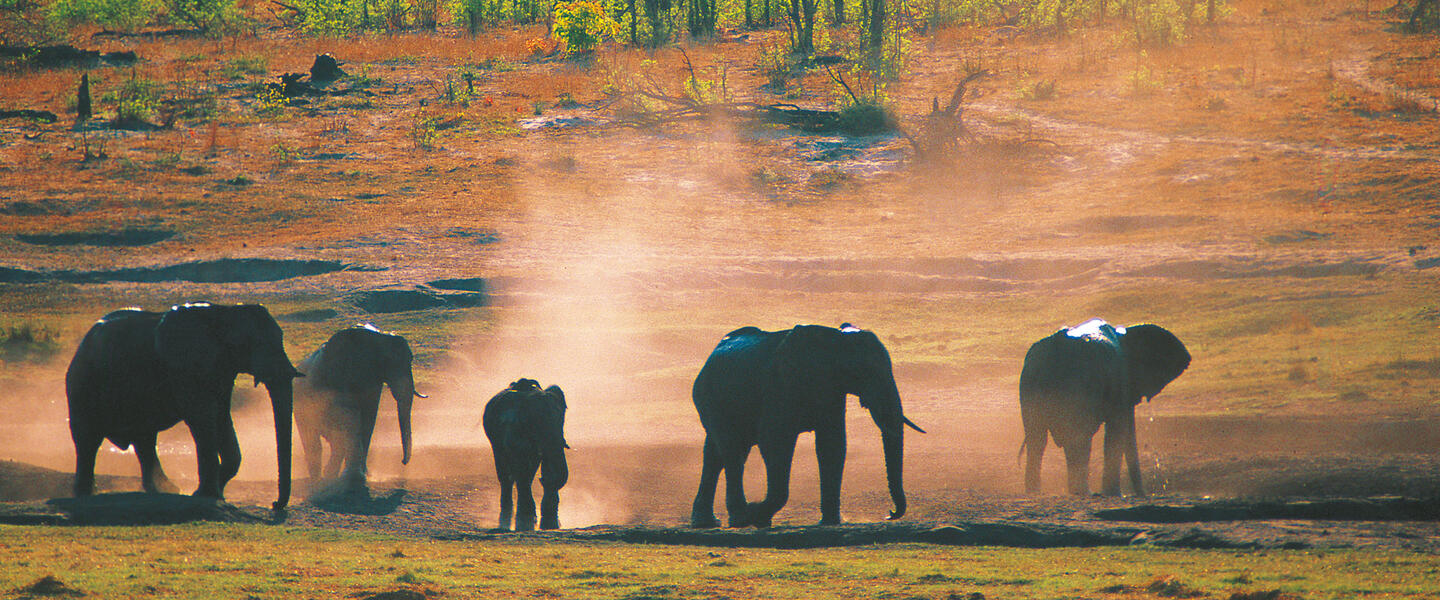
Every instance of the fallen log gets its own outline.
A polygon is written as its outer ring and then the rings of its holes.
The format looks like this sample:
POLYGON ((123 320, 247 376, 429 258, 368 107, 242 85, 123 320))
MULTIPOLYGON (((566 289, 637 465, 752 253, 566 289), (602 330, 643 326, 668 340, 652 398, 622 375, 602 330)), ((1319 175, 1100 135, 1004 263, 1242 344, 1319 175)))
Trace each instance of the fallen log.
POLYGON ((136 53, 132 51, 101 52, 94 50, 83 50, 70 45, 38 46, 18 46, 0 45, 0 60, 10 60, 38 66, 55 67, 98 65, 104 63, 115 65, 135 63, 137 59, 136 53))
POLYGON ((18 109, 20 110, 0 110, 0 119, 15 118, 33 119, 45 123, 55 123, 58 119, 56 114, 52 112, 44 110, 18 109))

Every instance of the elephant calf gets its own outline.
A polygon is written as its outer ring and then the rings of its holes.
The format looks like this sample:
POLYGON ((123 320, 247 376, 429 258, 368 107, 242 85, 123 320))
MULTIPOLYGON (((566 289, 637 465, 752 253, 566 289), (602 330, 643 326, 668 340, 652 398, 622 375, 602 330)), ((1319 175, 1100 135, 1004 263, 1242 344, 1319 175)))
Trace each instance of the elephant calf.
POLYGON ((1142 399, 1149 401, 1188 367, 1191 357, 1184 345, 1170 332, 1153 324, 1117 328, 1097 318, 1074 327, 1064 328, 1032 345, 1025 357, 1018 387, 1025 438, 1022 452, 1028 453, 1025 476, 1026 493, 1038 493, 1040 486, 1040 466, 1049 435, 1066 453, 1069 492, 1076 495, 1089 494, 1088 471, 1092 439, 1102 423, 1105 427, 1102 491, 1106 495, 1120 495, 1120 464, 1123 457, 1128 464, 1132 490, 1136 496, 1144 495, 1139 469, 1134 409, 1142 399))
POLYGON ((535 504, 531 489, 531 483, 539 469, 543 494, 540 506, 540 529, 559 529, 558 511, 559 491, 568 481, 568 468, 564 450, 569 448, 564 438, 564 418, 567 407, 563 391, 557 385, 542 389, 537 381, 532 379, 519 379, 489 400, 483 414, 483 428, 492 448, 498 481, 501 487, 501 506, 498 528, 509 530, 513 513, 516 531, 529 531, 535 528, 535 504), (518 493, 520 506, 516 513, 512 493, 518 493))
POLYGON ((306 460, 307 469, 311 480, 340 478, 348 491, 366 490, 367 459, 383 386, 388 385, 396 402, 403 454, 401 464, 408 464, 412 450, 411 417, 414 397, 426 398, 415 389, 412 367, 413 355, 406 339, 398 335, 381 332, 368 324, 339 330, 328 341, 302 361, 300 368, 310 376, 295 385, 295 418, 306 460), (330 459, 321 473, 322 450, 321 438, 330 446, 330 459))

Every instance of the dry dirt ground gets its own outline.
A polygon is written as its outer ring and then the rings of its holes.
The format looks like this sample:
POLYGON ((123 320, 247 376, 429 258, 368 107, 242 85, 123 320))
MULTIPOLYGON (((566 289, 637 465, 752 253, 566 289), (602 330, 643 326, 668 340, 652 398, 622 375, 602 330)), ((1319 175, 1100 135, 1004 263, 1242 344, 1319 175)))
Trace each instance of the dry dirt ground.
MULTIPOLYGON (((69 125, 0 120, 0 300, 7 328, 31 324, 56 333, 48 355, 8 360, 0 370, 0 453, 6 518, 59 523, 89 509, 42 503, 65 493, 71 463, 61 372, 89 321, 120 305, 159 307, 194 299, 265 302, 283 321, 291 359, 300 359, 336 329, 363 320, 408 336, 417 350, 419 386, 433 397, 416 408, 417 460, 399 470, 392 409, 383 409, 373 461, 371 501, 295 504, 286 522, 451 537, 488 535, 498 501, 478 420, 482 400, 521 375, 567 389, 572 472, 560 513, 566 527, 617 526, 563 534, 733 544, 813 544, 789 529, 818 521, 811 448, 798 450, 792 496, 773 533, 681 538, 699 467, 700 430, 687 394, 695 372, 720 336, 738 326, 852 322, 878 332, 891 351, 908 415, 931 433, 908 437, 910 513, 900 525, 856 525, 818 539, 1018 543, 1089 531, 1109 543, 1436 547, 1435 503, 1334 498, 1440 498, 1440 204, 1440 40, 1394 32, 1395 16, 1351 3, 1242 1, 1225 21, 1172 48, 1134 49, 1120 24, 1082 28, 1060 39, 997 28, 956 28, 915 39, 905 75, 889 92, 908 129, 971 67, 995 72, 975 85, 963 111, 975 141, 963 155, 937 165, 917 165, 903 136, 848 138, 707 121, 636 130, 602 94, 647 73, 676 92, 689 74, 676 51, 605 50, 590 62, 530 56, 523 47, 538 31, 508 31, 474 40, 448 32, 339 40, 296 37, 274 30, 235 40, 103 40, 104 49, 134 49, 142 59, 134 68, 93 67, 100 95, 137 76, 157 81, 177 107, 214 102, 210 117, 182 116, 167 130, 71 132, 69 125), (1206 519, 1182 524, 1100 519, 1098 511, 1152 501, 1020 497, 1015 380, 1028 343, 1090 317, 1161 323, 1185 340, 1196 360, 1189 371, 1138 413, 1147 484, 1160 503, 1203 508, 1186 514, 1142 509, 1143 519, 1206 519), (306 68, 319 52, 333 52, 358 79, 336 85, 355 91, 263 112, 247 83, 306 68), (222 69, 237 57, 264 58, 265 72, 229 78, 222 69), (451 101, 446 89, 466 70, 478 74, 475 96, 451 101), (1211 498, 1287 499, 1213 507, 1211 498), (1054 96, 1034 93, 1040 82, 1054 82, 1054 96), (1031 533, 994 530, 1018 522, 1031 533)), ((764 89, 759 57, 777 32, 757 32, 690 48, 699 73, 744 100, 828 106, 837 92, 814 70, 780 94, 764 89)), ((236 395, 245 463, 229 497, 256 519, 274 491, 270 419, 242 376, 236 395)), ((874 523, 888 510, 873 424, 853 408, 843 510, 851 522, 874 523)), ((3 103, 65 114, 79 68, 0 71, 3 103)), ((184 483, 195 467, 183 427, 162 437, 167 469, 184 483)), ((134 457, 106 448, 99 462, 114 491, 136 490, 134 457)), ((1059 490, 1062 464, 1052 447, 1045 484, 1059 490)))

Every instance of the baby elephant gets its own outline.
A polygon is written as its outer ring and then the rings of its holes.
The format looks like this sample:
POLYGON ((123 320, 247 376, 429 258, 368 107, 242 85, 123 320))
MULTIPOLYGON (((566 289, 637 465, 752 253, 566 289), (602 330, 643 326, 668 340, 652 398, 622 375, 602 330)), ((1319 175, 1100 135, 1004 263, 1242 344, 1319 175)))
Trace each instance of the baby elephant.
POLYGON ((530 483, 539 469, 542 491, 540 529, 559 529, 558 510, 560 489, 568 482, 568 468, 564 451, 569 447, 564 438, 565 396, 557 385, 542 389, 535 379, 520 379, 490 399, 485 408, 482 422, 493 451, 497 477, 501 487, 501 507, 498 528, 509 530, 512 514, 515 519, 515 531, 529 531, 535 529, 535 505, 530 483), (520 504, 518 514, 514 511, 513 489, 518 492, 520 504))
POLYGON ((367 459, 383 386, 388 385, 396 402, 402 447, 402 463, 408 464, 411 454, 411 413, 415 397, 426 398, 415 389, 412 367, 413 355, 406 339, 398 335, 381 332, 368 324, 340 330, 301 363, 310 375, 295 386, 294 413, 306 459, 306 466, 312 481, 321 478, 322 438, 330 445, 330 456, 322 474, 325 479, 340 478, 345 490, 357 492, 366 490, 367 459))

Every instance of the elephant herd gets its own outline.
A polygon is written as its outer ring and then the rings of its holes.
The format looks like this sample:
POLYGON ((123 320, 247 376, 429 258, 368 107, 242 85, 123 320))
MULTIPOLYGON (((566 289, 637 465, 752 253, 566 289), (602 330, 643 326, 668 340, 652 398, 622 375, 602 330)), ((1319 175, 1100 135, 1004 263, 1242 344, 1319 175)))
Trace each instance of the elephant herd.
MULTIPOLYGON (((230 411, 235 377, 244 372, 267 387, 274 416, 278 465, 277 511, 286 508, 291 493, 292 414, 312 481, 335 481, 348 492, 365 490, 366 462, 383 387, 388 387, 397 404, 404 463, 411 457, 411 410, 416 396, 410 348, 405 338, 364 325, 342 329, 295 367, 285 353, 281 328, 263 306, 195 303, 156 313, 128 307, 105 315, 84 336, 66 374, 69 422, 76 453, 75 495, 93 494, 96 451, 106 438, 122 449, 134 447, 146 492, 177 492, 160 465, 156 451, 157 433, 184 421, 196 446, 199 480, 195 495, 219 498, 240 467, 240 450, 230 411), (322 469, 322 438, 331 455, 322 469)), ((888 351, 874 333, 846 324, 838 328, 804 324, 781 332, 745 327, 728 333, 710 354, 695 380, 691 395, 705 433, 701 474, 690 518, 692 528, 719 527, 713 507, 721 472, 726 476, 724 501, 730 527, 767 527, 787 501, 791 465, 799 433, 814 432, 820 484, 821 524, 839 524, 840 489, 846 450, 846 396, 856 395, 880 431, 893 519, 906 514, 903 469, 905 427, 925 433, 905 416, 888 351), (759 502, 746 502, 743 471, 750 451, 758 446, 766 469, 765 497, 759 502)), ((1049 438, 1065 451, 1070 494, 1087 494, 1091 440, 1104 424, 1102 493, 1119 495, 1121 462, 1128 464, 1132 493, 1142 496, 1133 408, 1152 398, 1189 366, 1190 354, 1176 336, 1154 324, 1119 327, 1094 319, 1034 342, 1025 356, 1019 385, 1027 493, 1039 493, 1041 460, 1049 438)), ((569 479, 564 432, 565 394, 558 386, 543 387, 534 379, 519 379, 488 400, 482 418, 502 490, 499 527, 529 530, 536 527, 536 506, 530 486, 538 471, 542 489, 539 528, 558 528, 559 491, 569 479)))

